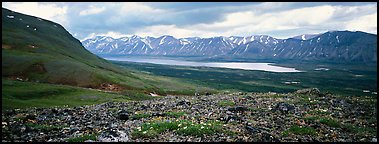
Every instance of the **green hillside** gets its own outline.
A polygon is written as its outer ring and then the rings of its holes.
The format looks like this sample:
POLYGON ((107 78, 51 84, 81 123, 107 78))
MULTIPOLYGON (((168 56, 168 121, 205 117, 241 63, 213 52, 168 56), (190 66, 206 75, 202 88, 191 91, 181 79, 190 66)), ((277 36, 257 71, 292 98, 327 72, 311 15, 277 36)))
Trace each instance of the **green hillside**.
MULTIPOLYGON (((55 84, 59 84, 112 91, 121 94, 128 95, 138 93, 138 95, 144 94, 155 93, 163 95, 170 94, 192 94, 197 90, 196 86, 177 79, 154 76, 135 71, 131 71, 121 67, 114 65, 103 59, 91 53, 82 46, 79 40, 76 39, 60 25, 56 23, 36 17, 30 16, 15 12, 2 8, 2 76, 3 80, 13 80, 42 83, 55 84)), ((4 89, 3 91, 3 100, 4 98, 4 89)), ((6 95, 12 95, 11 92, 6 95)))

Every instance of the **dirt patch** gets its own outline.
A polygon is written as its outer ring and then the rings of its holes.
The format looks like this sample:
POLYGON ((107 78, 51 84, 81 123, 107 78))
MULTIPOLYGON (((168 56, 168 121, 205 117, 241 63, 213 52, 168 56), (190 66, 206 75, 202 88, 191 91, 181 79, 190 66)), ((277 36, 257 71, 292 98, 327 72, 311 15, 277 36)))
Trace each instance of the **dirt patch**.
POLYGON ((42 74, 47 72, 47 71, 44 66, 44 65, 40 63, 36 63, 32 65, 27 69, 33 72, 39 73, 42 74))
POLYGON ((12 47, 12 46, 4 44, 2 44, 2 49, 11 49, 12 47))
POLYGON ((12 80, 25 81, 30 81, 28 80, 30 79, 25 76, 20 75, 17 75, 13 76, 9 76, 8 78, 12 80))
POLYGON ((121 86, 114 84, 106 83, 102 83, 99 88, 99 89, 111 91, 121 91, 123 88, 121 86))

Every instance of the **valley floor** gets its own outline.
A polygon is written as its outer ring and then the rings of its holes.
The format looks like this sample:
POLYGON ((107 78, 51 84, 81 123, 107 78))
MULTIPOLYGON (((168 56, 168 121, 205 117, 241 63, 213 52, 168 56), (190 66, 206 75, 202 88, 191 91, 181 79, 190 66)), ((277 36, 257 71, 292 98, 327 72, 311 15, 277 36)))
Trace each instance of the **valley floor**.
POLYGON ((364 96, 358 97, 353 96, 349 97, 321 93, 316 89, 307 89, 285 94, 269 93, 227 93, 197 96, 168 96, 144 101, 112 102, 74 107, 18 109, 7 110, 2 113, 2 142, 12 141, 31 142, 56 141, 61 142, 66 141, 70 142, 79 141, 174 141, 180 142, 189 141, 237 141, 268 142, 286 142, 313 141, 328 142, 332 141, 345 142, 377 142, 377 98, 364 96))

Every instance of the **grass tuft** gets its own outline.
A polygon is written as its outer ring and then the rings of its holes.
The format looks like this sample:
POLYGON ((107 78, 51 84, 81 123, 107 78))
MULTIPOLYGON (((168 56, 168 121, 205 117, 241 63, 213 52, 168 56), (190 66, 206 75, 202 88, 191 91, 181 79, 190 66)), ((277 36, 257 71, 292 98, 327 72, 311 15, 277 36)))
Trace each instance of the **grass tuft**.
POLYGON ((94 140, 94 142, 97 138, 97 136, 93 134, 87 134, 89 135, 85 135, 73 138, 67 139, 67 142, 83 142, 87 140, 94 140))
POLYGON ((226 100, 221 100, 223 101, 219 101, 218 104, 220 106, 224 106, 222 107, 229 106, 234 106, 235 104, 235 102, 234 101, 226 100))
POLYGON ((317 134, 315 129, 311 127, 305 127, 297 126, 293 126, 291 127, 287 130, 282 133, 283 136, 288 136, 290 132, 291 133, 298 135, 311 135, 313 136, 317 134))

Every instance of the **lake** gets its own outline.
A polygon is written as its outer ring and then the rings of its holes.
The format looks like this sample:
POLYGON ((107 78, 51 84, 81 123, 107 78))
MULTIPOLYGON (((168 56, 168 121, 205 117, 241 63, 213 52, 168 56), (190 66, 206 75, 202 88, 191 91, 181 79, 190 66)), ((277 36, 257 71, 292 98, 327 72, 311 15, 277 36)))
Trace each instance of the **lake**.
POLYGON ((254 70, 259 70, 273 72, 303 72, 292 68, 284 67, 269 65, 273 63, 254 63, 234 62, 204 62, 186 61, 182 60, 164 59, 150 58, 152 59, 146 58, 126 57, 122 57, 116 56, 118 57, 102 57, 107 60, 120 61, 136 62, 141 63, 148 63, 157 64, 168 65, 185 66, 206 67, 227 68, 233 69, 254 70))

